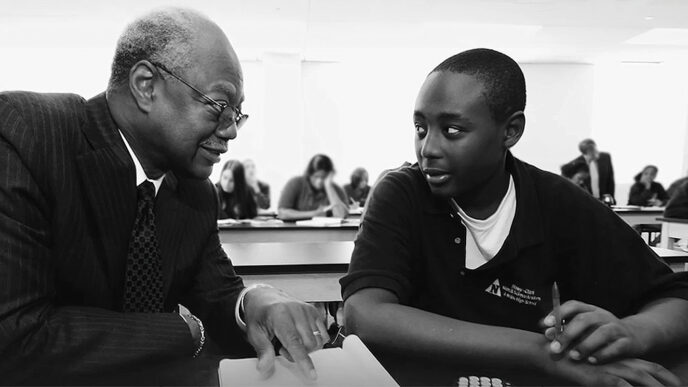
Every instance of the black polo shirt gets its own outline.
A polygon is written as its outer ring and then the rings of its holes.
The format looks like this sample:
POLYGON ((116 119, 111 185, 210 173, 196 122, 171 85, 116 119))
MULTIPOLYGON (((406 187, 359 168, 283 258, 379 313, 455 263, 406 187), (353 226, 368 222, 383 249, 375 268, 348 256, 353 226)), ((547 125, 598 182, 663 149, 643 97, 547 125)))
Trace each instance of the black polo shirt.
POLYGON ((465 268, 465 228, 457 215, 453 215, 447 202, 433 196, 417 164, 392 171, 379 181, 372 193, 356 241, 348 274, 340 280, 344 300, 360 289, 371 287, 384 288, 396 294, 402 304, 465 321, 541 332, 536 323, 552 309, 551 291, 553 282, 557 281, 563 301, 574 299, 599 306, 620 317, 632 314, 650 300, 665 297, 688 298, 688 273, 674 274, 644 242, 638 234, 611 210, 563 178, 538 169, 515 158, 509 153, 507 157, 507 169, 514 178, 517 201, 515 217, 504 245, 493 259, 473 270, 465 268))

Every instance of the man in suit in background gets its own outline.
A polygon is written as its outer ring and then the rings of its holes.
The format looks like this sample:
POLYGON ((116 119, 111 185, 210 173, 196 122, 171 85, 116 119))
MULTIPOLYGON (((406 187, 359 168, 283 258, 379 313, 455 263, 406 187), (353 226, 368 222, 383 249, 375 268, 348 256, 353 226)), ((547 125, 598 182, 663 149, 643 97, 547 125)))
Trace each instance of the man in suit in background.
POLYGON ((307 377, 316 378, 308 353, 328 340, 326 328, 316 309, 271 287, 245 288, 219 243, 216 221, 216 193, 207 177, 247 117, 239 109, 244 98, 241 66, 231 45, 219 27, 204 16, 187 9, 163 9, 145 15, 128 26, 118 41, 107 91, 87 101, 74 94, 0 93, 0 281, 0 373, 3 384, 144 383, 143 379, 128 380, 108 379, 135 370, 147 371, 164 364, 203 355, 206 336, 225 353, 244 354, 250 343, 258 355, 258 370, 271 373, 275 355, 272 340, 276 337, 307 377), (179 315, 178 304, 184 305, 191 313, 179 315))
POLYGON ((601 199, 606 195, 610 195, 614 199, 615 188, 614 173, 610 154, 605 152, 599 152, 595 142, 591 139, 584 139, 579 144, 579 149, 582 154, 570 163, 575 163, 582 162, 588 165, 590 177, 586 180, 586 184, 589 190, 595 198, 601 199))

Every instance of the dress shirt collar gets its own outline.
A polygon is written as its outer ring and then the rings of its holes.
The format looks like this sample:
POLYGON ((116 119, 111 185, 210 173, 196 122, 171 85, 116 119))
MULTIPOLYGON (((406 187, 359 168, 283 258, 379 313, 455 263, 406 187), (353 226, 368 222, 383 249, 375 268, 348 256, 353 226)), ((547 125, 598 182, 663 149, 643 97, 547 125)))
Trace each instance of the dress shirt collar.
POLYGON ((164 178, 165 174, 161 175, 158 179, 152 179, 148 178, 139 160, 133 151, 121 130, 118 130, 131 157, 133 161, 135 166, 136 176, 136 187, 142 183, 147 180, 153 183, 155 190, 156 197, 158 192, 164 178))

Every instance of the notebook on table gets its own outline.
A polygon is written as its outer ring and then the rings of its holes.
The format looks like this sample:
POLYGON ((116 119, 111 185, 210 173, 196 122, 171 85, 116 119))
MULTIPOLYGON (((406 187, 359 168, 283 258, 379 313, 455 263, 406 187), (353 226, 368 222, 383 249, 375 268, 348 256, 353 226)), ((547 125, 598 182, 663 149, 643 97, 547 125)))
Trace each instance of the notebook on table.
POLYGON ((353 386, 399 386, 356 335, 349 335, 345 339, 341 348, 332 348, 319 350, 310 354, 319 378, 313 382, 305 380, 297 366, 281 356, 276 357, 274 374, 269 379, 262 379, 256 368, 257 359, 225 359, 220 362, 219 371, 220 387, 239 386, 353 386))

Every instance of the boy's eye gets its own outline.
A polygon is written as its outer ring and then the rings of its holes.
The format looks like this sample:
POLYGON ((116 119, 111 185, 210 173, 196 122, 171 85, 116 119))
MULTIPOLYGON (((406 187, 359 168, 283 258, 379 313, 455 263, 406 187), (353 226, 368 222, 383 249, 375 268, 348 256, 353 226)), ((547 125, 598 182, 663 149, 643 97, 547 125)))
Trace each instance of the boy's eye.
POLYGON ((421 136, 425 134, 426 133, 426 129, 418 124, 413 125, 415 126, 416 133, 421 136))
POLYGON ((448 127, 446 130, 447 134, 452 135, 456 135, 460 133, 461 131, 462 130, 456 127, 448 127))

